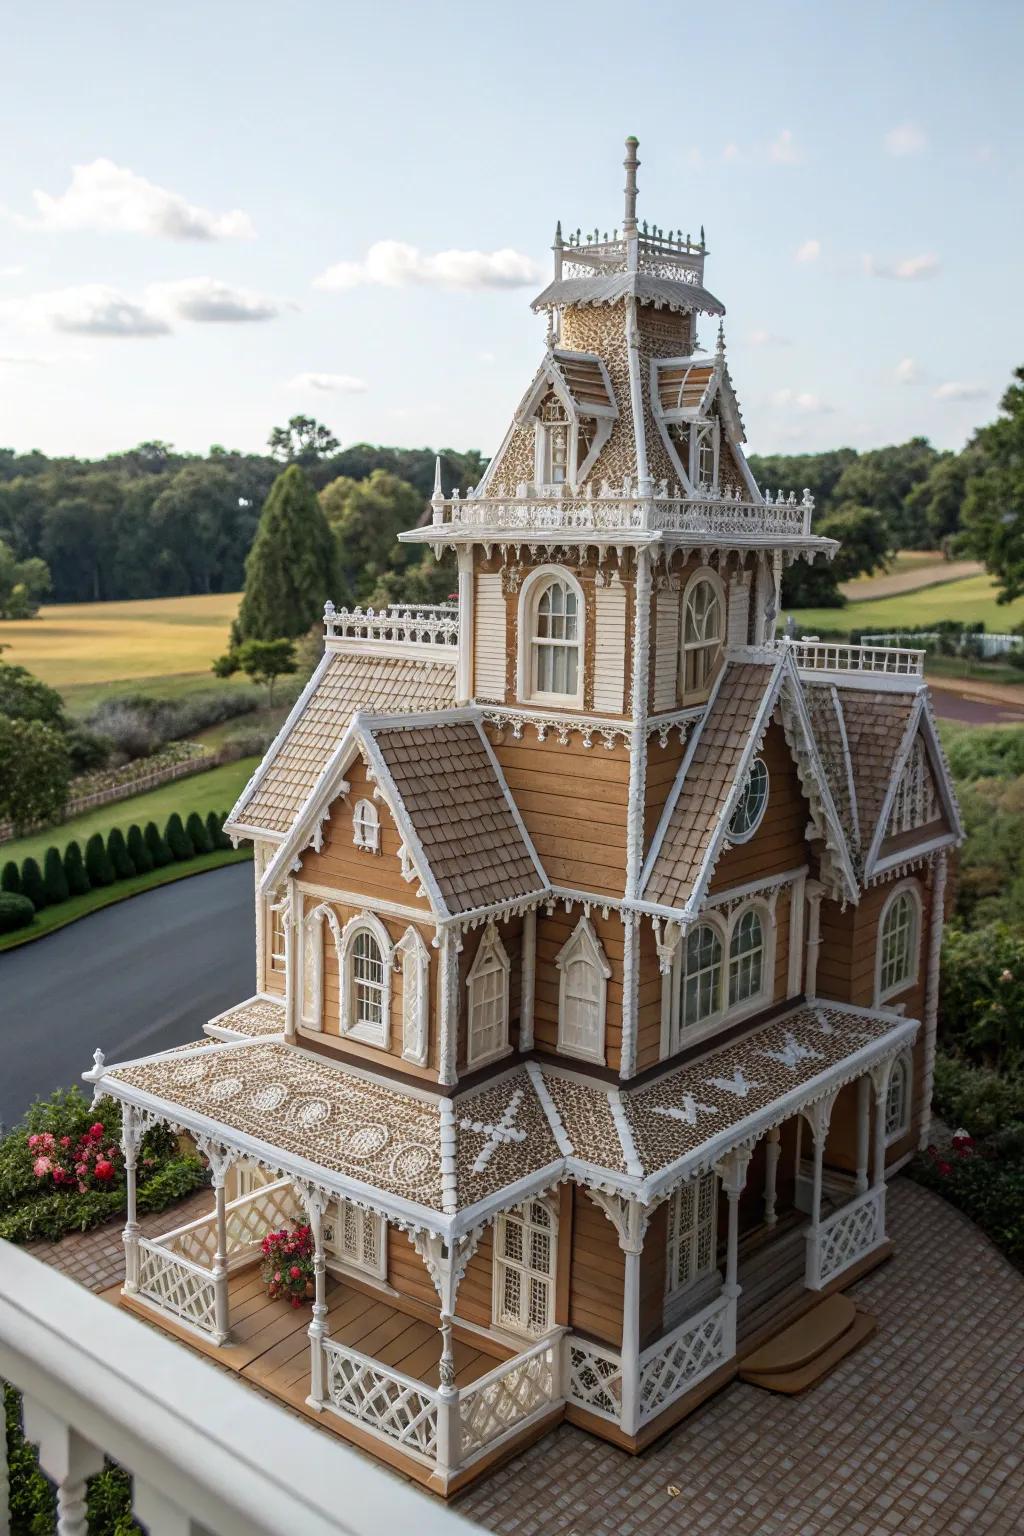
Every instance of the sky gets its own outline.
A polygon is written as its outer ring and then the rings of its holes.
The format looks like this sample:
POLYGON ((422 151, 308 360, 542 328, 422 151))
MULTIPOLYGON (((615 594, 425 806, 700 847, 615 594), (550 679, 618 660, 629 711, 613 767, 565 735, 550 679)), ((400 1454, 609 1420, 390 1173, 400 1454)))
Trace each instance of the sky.
MULTIPOLYGON (((706 286, 725 303, 728 353, 752 451, 794 453, 848 444, 863 449, 921 434, 954 450, 990 418, 1024 351, 1021 296, 1024 7, 1011 0, 776 1, 686 8, 676 3, 520 0, 515 7, 437 0, 129 3, 0 0, 5 50, 0 142, 0 446, 93 457, 157 438, 200 453, 213 444, 260 452, 272 426, 301 411, 325 422, 341 441, 495 450, 544 349, 544 320, 528 304, 550 278, 553 226, 610 229, 622 222, 623 138, 640 138, 639 218, 707 236, 706 286)), ((713 321, 702 319, 700 341, 713 346, 713 321)))

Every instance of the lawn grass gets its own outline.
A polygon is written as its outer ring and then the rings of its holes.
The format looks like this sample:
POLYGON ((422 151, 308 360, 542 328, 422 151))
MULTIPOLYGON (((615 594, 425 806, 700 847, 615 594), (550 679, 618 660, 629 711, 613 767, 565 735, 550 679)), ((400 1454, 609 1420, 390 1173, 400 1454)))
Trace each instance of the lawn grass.
POLYGON ((140 681, 199 673, 209 685, 211 661, 228 649, 228 629, 237 612, 240 593, 102 603, 43 606, 34 620, 0 622, 0 643, 5 644, 4 660, 24 666, 62 693, 82 686, 130 680, 140 681))
MULTIPOLYGON (((854 629, 888 633, 912 625, 932 625, 941 620, 953 620, 965 623, 984 622, 987 631, 1005 633, 1024 620, 1024 597, 1003 606, 996 603, 998 588, 990 575, 978 575, 957 581, 871 601, 849 602, 842 608, 792 610, 792 616, 806 632, 847 634, 854 629)), ((782 623, 789 613, 783 613, 782 623)))
POLYGON ((161 830, 172 812, 177 811, 184 818, 195 809, 205 817, 208 812, 230 810, 258 763, 258 757, 248 757, 170 783, 118 802, 101 806, 58 825, 0 845, 0 865, 11 859, 19 863, 30 854, 41 863, 48 847, 54 845, 63 850, 72 839, 77 839, 83 849, 86 839, 96 831, 106 836, 115 825, 125 831, 135 822, 142 827, 152 819, 161 830))
POLYGON ((204 672, 149 676, 69 685, 60 689, 68 711, 75 718, 84 720, 100 703, 110 698, 140 695, 159 700, 175 701, 198 693, 253 686, 243 672, 224 679, 217 678, 208 670, 204 672))
POLYGON ((23 929, 0 936, 0 952, 34 941, 96 911, 149 890, 231 864, 252 859, 252 845, 246 845, 237 849, 220 850, 92 890, 83 895, 44 909, 36 914, 32 924, 23 929))

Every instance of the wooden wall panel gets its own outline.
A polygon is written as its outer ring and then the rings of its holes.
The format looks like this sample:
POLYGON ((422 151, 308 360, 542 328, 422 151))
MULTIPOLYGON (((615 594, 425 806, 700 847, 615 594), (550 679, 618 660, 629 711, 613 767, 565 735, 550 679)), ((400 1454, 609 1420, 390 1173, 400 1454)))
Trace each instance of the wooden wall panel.
MULTIPOLYGON (((557 957, 579 922, 581 913, 577 907, 568 913, 559 905, 549 917, 545 908, 539 909, 537 917, 537 960, 534 1013, 534 1039, 538 1048, 553 1053, 557 1052, 559 990, 560 974, 556 965, 557 957)), ((597 911, 591 911, 591 922, 612 972, 607 984, 606 1030, 605 1035, 606 1063, 616 1071, 620 1063, 622 1012, 622 970, 624 951, 624 930, 620 918, 612 911, 606 919, 597 911)))
POLYGON ((681 741, 678 732, 673 732, 665 746, 661 748, 656 733, 648 738, 648 750, 644 826, 645 844, 645 857, 649 850, 663 811, 679 772, 686 749, 685 741, 681 741))
POLYGON ((505 598, 502 589, 502 578, 500 572, 484 572, 477 574, 474 591, 475 622, 473 651, 474 657, 474 697, 502 702, 505 698, 506 680, 507 625, 505 598))
POLYGON ((574 1186, 574 1198, 569 1308, 569 1325, 585 1335, 607 1343, 617 1348, 621 1345, 624 1286, 624 1252, 620 1249, 614 1227, 581 1188, 574 1186))
POLYGON ((595 711, 621 716, 626 706, 626 676, 625 672, 627 605, 627 591, 617 576, 614 581, 595 588, 595 641, 593 665, 593 707, 595 711))
POLYGON ((767 731, 761 753, 769 772, 769 801, 763 820, 751 840, 735 845, 723 854, 719 861, 709 887, 713 893, 803 866, 808 857, 805 831, 810 814, 781 726, 774 721, 767 731))
POLYGON ((653 623, 653 679, 651 697, 651 708, 653 713, 669 713, 677 708, 677 686, 680 634, 681 594, 678 590, 665 589, 656 593, 653 623))
POLYGON ((658 1062, 661 1049, 661 1031, 662 999, 665 980, 661 975, 653 929, 649 922, 642 921, 639 928, 639 975, 637 1025, 637 1049, 636 1054, 637 1070, 642 1071, 658 1062))
POLYGON ((641 1257, 640 1290, 640 1345, 641 1349, 658 1337, 662 1331, 666 1280, 668 1215, 668 1203, 663 1203, 655 1212, 648 1227, 641 1257))
POLYGON ((417 896, 418 882, 403 880, 398 852, 402 839, 384 801, 374 801, 380 816, 380 852, 375 854, 358 848, 353 843, 353 808, 358 799, 372 799, 373 786, 369 781, 365 764, 358 757, 346 776, 351 787, 348 795, 331 803, 329 820, 324 824, 323 850, 307 849, 301 856, 300 880, 325 888, 354 893, 364 897, 369 907, 377 899, 427 912, 429 908, 425 898, 417 896))

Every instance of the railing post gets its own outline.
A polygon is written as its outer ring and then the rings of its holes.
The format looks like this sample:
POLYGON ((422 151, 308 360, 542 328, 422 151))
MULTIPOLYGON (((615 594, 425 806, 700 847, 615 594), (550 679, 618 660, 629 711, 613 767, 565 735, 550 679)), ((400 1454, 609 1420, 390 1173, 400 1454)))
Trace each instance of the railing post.
POLYGON ((125 1279, 123 1290, 126 1295, 138 1292, 139 1267, 139 1251, 138 1242, 140 1231, 137 1215, 137 1156, 141 1139, 141 1129, 135 1109, 126 1103, 123 1107, 121 1144, 126 1173, 126 1223, 123 1233, 123 1242, 125 1250, 125 1279))
POLYGON ((628 1435, 635 1435, 638 1429, 640 1405, 639 1358, 640 1352, 639 1339, 640 1266, 646 1222, 644 1213, 635 1199, 631 1198, 626 1205, 619 1241, 624 1253, 624 1290, 621 1359, 622 1429, 628 1435))
POLYGON ((457 1469, 461 1456, 461 1427, 459 1417, 459 1392, 455 1385, 455 1372, 452 1342, 452 1317, 442 1312, 440 1322, 442 1338, 442 1352, 439 1364, 440 1386, 438 1396, 436 1447, 436 1459, 437 1471, 445 1483, 452 1472, 457 1469))
POLYGON ((871 1087, 869 1078, 864 1074, 858 1081, 856 1166, 855 1189, 859 1196, 868 1190, 868 1153, 871 1087))
POLYGON ((133 1481, 132 1511, 146 1531, 148 1536, 207 1536, 205 1529, 195 1522, 185 1510, 171 1501, 151 1484, 136 1477, 133 1481))
POLYGON ((213 1276, 215 1307, 215 1325, 214 1342, 219 1346, 227 1342, 229 1335, 229 1286, 226 1220, 225 1169, 218 1169, 214 1173, 215 1210, 216 1216, 216 1248, 212 1272, 213 1276))
POLYGON ((764 1206, 764 1224, 770 1228, 777 1224, 776 1200, 777 1196, 777 1172, 781 1149, 780 1129, 774 1126, 767 1134, 764 1206))
POLYGON ((86 1480, 103 1469, 104 1453, 48 1409, 26 1395, 23 1400, 25 1438, 38 1445, 40 1466, 56 1485, 57 1501, 56 1536, 88 1536, 86 1500, 86 1480))
POLYGON ((323 1204, 317 1193, 310 1198, 308 1210, 314 1248, 314 1298, 311 1321, 308 1331, 310 1343, 310 1392, 306 1402, 309 1406, 320 1412, 324 1402, 324 1366, 323 1341, 326 1331, 326 1268, 322 1232, 323 1204))

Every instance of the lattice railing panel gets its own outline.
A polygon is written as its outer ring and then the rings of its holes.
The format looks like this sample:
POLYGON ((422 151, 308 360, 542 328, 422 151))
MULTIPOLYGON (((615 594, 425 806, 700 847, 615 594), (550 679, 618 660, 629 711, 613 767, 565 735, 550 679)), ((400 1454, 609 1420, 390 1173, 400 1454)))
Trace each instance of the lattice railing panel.
POLYGON ((460 1392, 459 1407, 460 1435, 460 1461, 472 1456, 559 1397, 559 1341, 551 1340, 507 1362, 496 1370, 460 1392))
POLYGON ((565 1394, 568 1400, 617 1423, 621 1421, 622 1399, 621 1361, 619 1355, 598 1345, 571 1336, 566 1339, 565 1394))
POLYGON ((691 1387, 724 1362, 727 1356, 726 1316, 729 1303, 723 1296, 692 1319, 686 1321, 669 1336, 641 1355, 639 1377, 639 1422, 641 1426, 654 1418, 691 1387))
MULTIPOLYGON (((291 1180, 283 1179, 263 1186, 228 1203, 226 1210, 227 1255, 229 1262, 248 1255, 257 1248, 266 1232, 290 1226, 303 1219, 301 1204, 292 1191, 291 1180)), ((216 1252, 216 1213, 212 1213, 165 1235, 158 1241, 171 1252, 196 1264, 212 1268, 216 1252)))
POLYGON ((436 1458, 438 1405, 437 1396, 425 1386, 329 1339, 324 1339, 324 1390, 327 1404, 341 1415, 391 1440, 408 1453, 432 1462, 436 1458))
POLYGON ((212 1275, 156 1244, 139 1238, 138 1293, 161 1309, 171 1313, 207 1333, 216 1332, 215 1287, 212 1275))
POLYGON ((814 1266, 815 1248, 814 1228, 810 1233, 812 1275, 810 1282, 817 1290, 871 1252, 884 1238, 884 1191, 871 1190, 838 1210, 820 1224, 817 1230, 816 1251, 817 1262, 814 1266))

